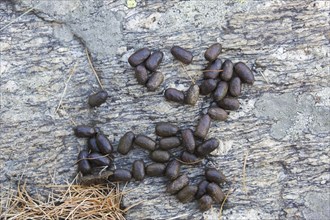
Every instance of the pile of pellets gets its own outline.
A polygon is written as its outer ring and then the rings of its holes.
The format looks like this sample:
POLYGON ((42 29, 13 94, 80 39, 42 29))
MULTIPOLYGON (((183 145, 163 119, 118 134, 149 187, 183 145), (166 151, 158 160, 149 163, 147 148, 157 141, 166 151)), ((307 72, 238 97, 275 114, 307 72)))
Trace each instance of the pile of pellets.
MULTIPOLYGON (((80 152, 78 156, 78 169, 86 178, 91 180, 98 178, 92 174, 99 172, 101 168, 104 172, 102 181, 120 182, 137 181, 142 181, 146 176, 155 177, 165 176, 169 181, 166 192, 175 195, 180 202, 187 203, 197 199, 201 212, 210 209, 213 203, 221 204, 225 198, 221 186, 228 181, 221 171, 214 168, 205 168, 205 177, 199 184, 193 185, 186 174, 181 172, 181 164, 190 165, 197 164, 220 146, 217 138, 206 138, 211 125, 211 120, 225 121, 228 117, 228 110, 238 110, 239 102, 237 98, 241 93, 241 83, 254 84, 254 75, 247 65, 241 62, 234 64, 228 59, 223 62, 218 58, 222 48, 220 43, 212 44, 206 51, 204 57, 209 63, 203 73, 203 81, 198 85, 193 83, 187 91, 182 91, 172 88, 166 89, 164 93, 166 100, 184 104, 195 105, 201 95, 212 95, 214 101, 206 114, 202 114, 194 130, 187 128, 180 128, 175 125, 165 122, 156 123, 155 134, 160 137, 154 140, 143 134, 135 134, 131 131, 124 134, 120 139, 116 151, 123 155, 127 155, 132 148, 138 147, 150 152, 149 157, 153 162, 146 165, 143 159, 134 161, 130 170, 124 169, 111 169, 113 159, 114 148, 100 128, 83 125, 74 128, 75 136, 88 138, 87 143, 88 149, 80 152), (174 156, 173 150, 182 149, 179 157, 174 156)), ((129 64, 135 68, 135 76, 139 84, 146 86, 151 91, 155 91, 164 81, 164 75, 156 70, 163 59, 163 53, 159 51, 152 52, 146 48, 142 48, 130 56, 128 60, 129 64)), ((185 64, 190 64, 194 58, 192 53, 178 46, 174 46, 171 50, 172 55, 178 60, 185 64)), ((88 102, 91 107, 97 107, 104 103, 108 96, 106 91, 102 90, 89 96, 88 102)))

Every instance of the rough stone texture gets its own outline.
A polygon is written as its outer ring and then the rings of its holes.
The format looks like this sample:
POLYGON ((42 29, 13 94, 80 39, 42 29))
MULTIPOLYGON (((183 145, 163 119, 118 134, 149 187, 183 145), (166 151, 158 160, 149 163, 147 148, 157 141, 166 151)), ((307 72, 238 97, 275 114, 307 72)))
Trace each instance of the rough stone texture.
MULTIPOLYGON (((156 123, 162 121, 172 122, 182 128, 195 127, 201 112, 208 109, 210 98, 201 98, 194 107, 164 101, 163 90, 171 86, 185 91, 190 85, 190 81, 179 63, 173 59, 169 51, 172 45, 180 45, 192 51, 195 56, 193 64, 184 67, 195 80, 202 78, 201 70, 207 64, 202 55, 209 45, 219 41, 223 46, 223 52, 220 57, 245 62, 255 70, 256 81, 253 86, 244 85, 240 98, 241 106, 239 110, 231 113, 227 122, 213 122, 209 136, 220 138, 222 147, 196 167, 183 166, 183 170, 196 185, 203 174, 202 166, 218 167, 232 182, 233 192, 224 206, 223 219, 330 219, 329 180, 330 129, 329 28, 330 1, 271 0, 219 1, 139 1, 136 8, 128 9, 123 1, 102 0, 40 1, 0 1, 1 27, 16 18, 33 5, 37 8, 0 32, 0 86, 1 99, 0 174, 1 194, 23 177, 32 191, 38 190, 37 184, 56 182, 63 183, 77 175, 75 161, 79 150, 86 145, 85 140, 74 138, 72 130, 73 122, 100 126, 116 147, 121 136, 130 130, 153 137, 156 123), (127 64, 127 59, 135 50, 144 46, 164 51, 164 59, 159 69, 166 77, 161 89, 150 93, 136 82, 133 69, 127 64), (110 95, 107 103, 96 109, 88 109, 87 95, 98 90, 98 84, 88 64, 84 50, 86 45, 91 52, 95 67, 106 90, 110 95), (60 110, 55 112, 63 93, 70 71, 77 62, 77 68, 68 84, 60 110), (246 186, 244 191, 242 174, 244 157, 247 153, 246 186)), ((132 209, 126 219, 168 219, 176 217, 180 219, 214 219, 219 217, 219 205, 204 213, 199 213, 196 203, 180 204, 174 196, 164 194, 167 181, 163 178, 147 178, 142 183, 132 182, 126 188, 138 190, 126 196, 124 203, 128 205, 143 199, 143 204, 132 209)), ((116 155, 116 167, 129 169, 133 160, 147 157, 147 152, 135 149, 126 156, 116 155)))

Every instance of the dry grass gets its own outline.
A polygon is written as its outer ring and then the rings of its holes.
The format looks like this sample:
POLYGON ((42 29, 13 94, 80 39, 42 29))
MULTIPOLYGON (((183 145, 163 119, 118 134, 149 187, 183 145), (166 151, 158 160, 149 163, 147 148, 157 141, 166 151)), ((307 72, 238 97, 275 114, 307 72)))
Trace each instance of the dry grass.
POLYGON ((125 219, 124 214, 131 208, 137 204, 131 206, 125 209, 121 209, 120 205, 122 197, 124 193, 119 191, 119 187, 114 187, 106 184, 102 185, 87 186, 68 184, 70 185, 53 185, 47 186, 52 192, 47 201, 41 201, 35 198, 32 198, 26 189, 26 184, 18 186, 17 190, 10 192, 7 202, 1 209, 0 219, 80 219, 125 219))

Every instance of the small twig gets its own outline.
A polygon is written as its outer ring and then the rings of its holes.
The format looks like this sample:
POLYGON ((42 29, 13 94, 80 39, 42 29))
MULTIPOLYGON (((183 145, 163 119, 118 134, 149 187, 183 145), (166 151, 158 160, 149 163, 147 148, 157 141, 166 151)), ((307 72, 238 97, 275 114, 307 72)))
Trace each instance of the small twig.
POLYGON ((262 76, 267 83, 268 84, 270 84, 268 79, 264 74, 262 71, 259 71, 262 76))
POLYGON ((222 218, 222 213, 224 205, 228 197, 233 191, 233 189, 229 189, 226 195, 225 196, 225 197, 221 205, 219 213, 219 220, 222 218))
POLYGON ((194 85, 195 83, 194 79, 190 76, 182 63, 180 63, 186 75, 188 75, 191 80, 194 85))
POLYGON ((199 163, 202 161, 204 160, 202 159, 198 160, 194 162, 190 162, 189 164, 189 162, 185 162, 177 158, 175 158, 176 160, 183 164, 187 165, 191 165, 199 163))
POLYGON ((89 54, 87 47, 86 46, 85 50, 88 60, 90 66, 99 84, 102 89, 104 89, 102 84, 101 83, 99 78, 94 68, 90 57, 89 54))
POLYGON ((242 179, 243 178, 242 182, 243 186, 243 190, 245 193, 246 194, 247 194, 246 181, 246 167, 248 155, 248 151, 245 155, 244 160, 243 166, 243 170, 242 175, 243 175, 242 179))
POLYGON ((57 108, 56 107, 55 113, 57 113, 62 104, 63 99, 65 95, 68 85, 69 82, 73 74, 74 73, 79 62, 77 61, 73 68, 71 69, 68 79, 65 84, 65 87, 61 96, 61 98, 57 108))

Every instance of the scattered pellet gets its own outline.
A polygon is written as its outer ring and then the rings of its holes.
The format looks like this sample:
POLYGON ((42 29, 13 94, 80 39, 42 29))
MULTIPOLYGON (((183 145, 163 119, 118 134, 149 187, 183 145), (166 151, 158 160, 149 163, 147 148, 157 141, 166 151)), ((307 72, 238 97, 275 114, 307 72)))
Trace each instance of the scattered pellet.
POLYGON ((125 133, 123 137, 120 138, 117 151, 122 154, 125 155, 131 150, 134 140, 135 136, 133 132, 129 131, 130 132, 125 133))
POLYGON ((212 197, 215 202, 221 204, 221 203, 224 199, 225 198, 225 194, 224 194, 219 186, 215 183, 210 183, 209 185, 208 183, 207 189, 207 193, 212 197))
POLYGON ((185 99, 185 103, 187 104, 194 105, 197 103, 199 96, 199 86, 195 84, 195 85, 190 86, 190 87, 187 91, 185 99))
POLYGON ((147 83, 148 79, 148 74, 147 70, 143 64, 138 65, 135 69, 135 76, 139 84, 144 85, 147 83))
POLYGON ((185 64, 190 64, 192 62, 193 58, 193 54, 185 49, 184 49, 181 47, 177 46, 173 46, 171 49, 171 54, 178 60, 185 64))
POLYGON ((235 73, 239 76, 242 81, 247 83, 249 84, 253 84, 255 80, 254 77, 254 75, 251 70, 246 64, 242 62, 239 62, 234 65, 234 69, 235 73))
POLYGON ((221 67, 222 63, 221 59, 217 59, 215 60, 207 66, 205 70, 203 71, 204 79, 215 79, 219 77, 221 67))
POLYGON ((157 51, 153 53, 152 53, 146 61, 145 64, 146 68, 151 71, 155 71, 161 62, 163 58, 163 53, 161 51, 157 51))
POLYGON ((149 176, 163 176, 166 168, 166 165, 162 163, 153 163, 146 166, 146 174, 149 176))
POLYGON ((88 99, 88 104, 92 107, 97 107, 106 102, 106 101, 108 97, 108 93, 104 90, 102 90, 94 94, 91 94, 88 99))
POLYGON ((160 122, 156 124, 156 126, 155 130, 157 135, 162 137, 166 137, 175 136, 179 130, 178 127, 170 123, 164 122, 160 122))
POLYGON ((164 75, 160 72, 156 72, 152 74, 149 78, 146 84, 146 88, 147 87, 149 91, 155 91, 162 83, 164 79, 164 75))
POLYGON ((224 81, 220 81, 217 86, 217 87, 214 92, 213 96, 215 101, 219 101, 223 99, 227 94, 228 90, 228 83, 224 81))
POLYGON ((88 139, 87 142, 88 149, 92 152, 100 152, 100 151, 97 146, 96 139, 95 137, 92 137, 88 139))
POLYGON ((231 60, 227 59, 222 65, 222 70, 223 70, 221 74, 220 75, 221 80, 228 81, 232 78, 233 74, 233 62, 232 64, 231 60))
POLYGON ((224 110, 222 108, 216 107, 212 107, 208 109, 208 114, 212 119, 221 121, 225 121, 228 117, 228 113, 224 110))
POLYGON ((111 154, 113 150, 113 148, 109 140, 104 134, 100 133, 99 132, 96 136, 96 141, 98 148, 102 154, 111 154))
POLYGON ((184 92, 181 91, 174 88, 168 88, 167 90, 166 88, 164 95, 166 99, 166 100, 180 103, 183 103, 185 99, 184 92))
POLYGON ((182 142, 182 146, 186 149, 187 152, 193 153, 195 149, 195 141, 192 130, 190 129, 185 129, 181 131, 182 142))
POLYGON ((231 79, 229 85, 229 93, 232 95, 230 96, 234 96, 236 97, 240 95, 241 93, 241 81, 239 77, 235 77, 231 79))
POLYGON ((93 137, 95 135, 95 131, 94 128, 86 125, 79 125, 74 128, 74 132, 75 136, 80 137, 93 137))
POLYGON ((189 180, 186 174, 184 174, 178 177, 178 178, 171 182, 167 185, 167 189, 166 191, 171 194, 175 194, 183 188, 189 184, 189 180))
POLYGON ((150 138, 144 135, 140 135, 142 134, 138 135, 137 135, 134 141, 134 143, 140 147, 150 151, 154 151, 156 149, 156 145, 155 141, 154 141, 150 138))
POLYGON ((177 197, 179 201, 183 203, 187 203, 193 201, 195 195, 197 191, 197 186, 187 185, 189 186, 186 186, 178 192, 177 197))
POLYGON ((240 104, 237 98, 231 97, 225 97, 225 98, 217 102, 217 105, 222 108, 226 110, 235 110, 239 109, 240 104))
POLYGON ((218 184, 220 184, 226 181, 226 178, 222 172, 214 168, 209 168, 205 170, 205 175, 206 179, 210 182, 214 182, 218 184))
POLYGON ((204 80, 200 86, 200 94, 203 95, 207 95, 213 92, 217 86, 218 82, 217 80, 213 79, 207 79, 205 80, 204 80))
POLYGON ((213 200, 209 195, 205 195, 201 197, 198 202, 199 204, 199 208, 201 211, 205 211, 209 210, 212 206, 213 200))
POLYGON ((214 61, 218 57, 221 52, 222 46, 220 43, 216 43, 212 45, 206 50, 206 52, 204 54, 205 59, 209 61, 214 61))
POLYGON ((183 152, 182 153, 180 159, 181 157, 181 161, 188 163, 194 163, 198 161, 199 160, 196 155, 193 154, 185 151, 183 152))
POLYGON ((132 179, 132 175, 130 171, 125 169, 116 169, 115 171, 114 169, 113 176, 112 174, 109 178, 110 181, 115 182, 127 182, 131 180, 132 179))
POLYGON ((181 165, 178 161, 174 159, 174 160, 171 161, 167 164, 165 172, 165 176, 171 180, 172 180, 176 179, 179 175, 180 173, 181 165))
POLYGON ((212 138, 207 140, 201 144, 196 148, 196 152, 197 156, 204 157, 216 149, 219 145, 219 141, 216 138, 212 138))
POLYGON ((160 150, 156 150, 154 151, 150 154, 150 158, 154 161, 156 162, 163 163, 167 162, 170 158, 170 153, 168 151, 160 150))
POLYGON ((86 158, 88 158, 88 151, 84 150, 82 150, 78 155, 78 169, 83 175, 91 173, 92 168, 91 167, 90 163, 89 162, 86 158))
POLYGON ((200 119, 197 125, 194 135, 202 139, 205 139, 209 130, 211 123, 211 119, 209 115, 208 114, 204 114, 200 119))
POLYGON ((140 181, 144 179, 145 175, 145 165, 143 160, 137 160, 133 162, 132 169, 132 173, 135 180, 140 181))
POLYGON ((142 63, 149 57, 151 52, 150 51, 148 48, 144 48, 140 49, 135 52, 129 57, 128 61, 131 66, 134 67, 142 63))
POLYGON ((179 138, 177 137, 167 137, 160 139, 159 143, 159 147, 164 150, 168 150, 180 146, 181 142, 179 138))
POLYGON ((90 153, 88 156, 89 161, 97 166, 106 166, 110 165, 110 161, 111 162, 109 158, 108 157, 103 155, 99 153, 90 153))
POLYGON ((202 180, 198 185, 198 189, 196 195, 195 193, 195 198, 198 199, 200 199, 205 193, 206 195, 206 190, 209 183, 207 180, 202 180))

